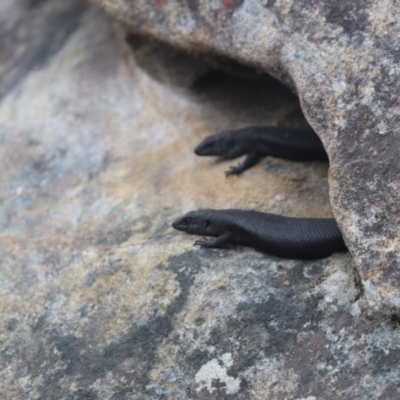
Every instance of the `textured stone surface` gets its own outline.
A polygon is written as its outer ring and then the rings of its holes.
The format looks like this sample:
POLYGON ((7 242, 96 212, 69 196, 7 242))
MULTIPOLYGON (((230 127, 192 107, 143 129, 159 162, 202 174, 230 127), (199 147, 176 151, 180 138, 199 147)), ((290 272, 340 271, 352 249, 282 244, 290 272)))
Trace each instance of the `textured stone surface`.
POLYGON ((193 238, 172 230, 169 223, 183 212, 196 207, 246 207, 296 216, 331 216, 328 195, 327 166, 320 163, 297 163, 268 158, 239 179, 226 180, 223 173, 230 163, 196 158, 191 150, 203 137, 220 129, 263 123, 303 125, 298 103, 286 88, 266 77, 250 81, 214 74, 200 80, 194 91, 183 90, 155 80, 137 66, 123 35, 100 11, 73 0, 34 2, 1 1, 0 21, 23 21, 7 29, 8 44, 1 48, 0 107, 0 399, 8 399, 242 399, 399 399, 398 381, 400 342, 399 320, 382 319, 364 312, 359 303, 363 293, 350 255, 338 254, 323 260, 308 262, 278 259, 247 249, 202 251, 192 246, 193 238), (9 38, 21 36, 25 22, 34 25, 38 35, 26 35, 20 43, 9 38), (27 69, 26 56, 40 53, 43 59, 27 69), (39 33, 51 29, 62 34, 62 42, 55 33, 38 42, 39 33), (16 43, 25 44, 30 53, 15 51, 16 43), (14 80, 12 71, 25 71, 14 80), (54 25, 56 16, 69 14, 54 25))
POLYGON ((93 0, 113 15, 128 24, 130 28, 193 51, 219 53, 268 72, 289 85, 298 93, 306 118, 322 139, 330 158, 330 196, 334 214, 339 223, 360 272, 369 306, 385 312, 398 312, 400 304, 400 247, 400 204, 398 197, 400 186, 399 142, 400 102, 399 98, 400 82, 399 52, 400 46, 400 13, 396 0, 373 1, 335 0, 324 1, 314 0, 234 0, 225 1, 166 0, 150 2, 143 0, 93 0))

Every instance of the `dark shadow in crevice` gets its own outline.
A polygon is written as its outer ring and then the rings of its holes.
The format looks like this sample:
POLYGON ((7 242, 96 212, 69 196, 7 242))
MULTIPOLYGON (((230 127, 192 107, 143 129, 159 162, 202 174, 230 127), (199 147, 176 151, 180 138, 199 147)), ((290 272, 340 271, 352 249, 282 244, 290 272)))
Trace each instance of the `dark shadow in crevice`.
POLYGON ((273 125, 307 127, 308 125, 301 110, 298 99, 290 90, 275 79, 268 75, 248 66, 243 65, 232 59, 223 56, 194 54, 173 47, 167 44, 135 34, 129 33, 126 38, 128 44, 132 49, 135 59, 139 66, 153 78, 164 83, 186 89, 206 102, 211 103, 213 107, 223 114, 234 115, 239 125, 273 125))

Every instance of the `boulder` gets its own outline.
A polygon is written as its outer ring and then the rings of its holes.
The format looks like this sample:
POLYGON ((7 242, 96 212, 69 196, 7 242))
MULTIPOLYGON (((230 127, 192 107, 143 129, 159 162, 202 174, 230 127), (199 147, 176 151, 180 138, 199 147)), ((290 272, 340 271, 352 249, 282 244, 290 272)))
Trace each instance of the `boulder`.
POLYGON ((235 78, 203 66, 185 72, 180 55, 155 43, 132 38, 101 11, 78 0, 19 1, 3 0, 0 5, 0 332, 0 399, 9 399, 247 399, 398 399, 400 319, 366 312, 363 306, 364 290, 351 255, 342 253, 317 261, 282 260, 244 247, 208 251, 192 247, 195 238, 172 230, 171 220, 189 209, 212 206, 250 208, 296 216, 331 217, 326 164, 316 162, 300 163, 268 158, 239 178, 225 179, 224 172, 231 163, 197 158, 191 150, 203 137, 222 129, 257 124, 305 126, 298 101, 288 89, 269 77, 235 78))
POLYGON ((151 2, 143 0, 92 0, 136 32, 142 33, 196 53, 213 53, 228 57, 270 74, 289 86, 298 96, 307 121, 321 137, 330 159, 329 185, 332 208, 359 271, 364 289, 364 296, 370 308, 388 313, 398 313, 400 305, 400 203, 398 199, 400 184, 399 142, 400 102, 399 96, 400 82, 399 52, 400 14, 394 0, 380 1, 331 0, 322 2, 315 0, 223 0, 219 1, 165 0, 151 2))

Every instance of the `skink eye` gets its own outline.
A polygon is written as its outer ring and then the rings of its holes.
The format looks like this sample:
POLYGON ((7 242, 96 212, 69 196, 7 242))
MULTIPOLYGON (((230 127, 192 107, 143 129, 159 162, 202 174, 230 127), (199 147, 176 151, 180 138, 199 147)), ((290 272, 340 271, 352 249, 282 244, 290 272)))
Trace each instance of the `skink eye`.
POLYGON ((181 221, 185 224, 189 225, 191 223, 191 219, 186 217, 187 218, 185 218, 181 221))

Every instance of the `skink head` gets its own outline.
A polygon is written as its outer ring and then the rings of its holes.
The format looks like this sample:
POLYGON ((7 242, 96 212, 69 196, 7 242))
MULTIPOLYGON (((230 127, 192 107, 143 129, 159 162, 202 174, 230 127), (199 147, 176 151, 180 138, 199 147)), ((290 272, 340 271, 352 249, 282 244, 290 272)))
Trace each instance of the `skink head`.
POLYGON ((206 235, 213 236, 214 234, 213 230, 210 223, 211 210, 198 210, 196 211, 192 211, 188 213, 183 216, 176 219, 172 224, 175 229, 191 234, 206 235))
POLYGON ((240 143, 240 136, 233 134, 233 131, 224 131, 208 137, 207 137, 196 147, 194 151, 196 155, 203 156, 219 156, 225 158, 235 158, 245 154, 243 147, 240 143))
POLYGON ((216 211, 206 209, 204 210, 191 211, 183 216, 176 219, 172 224, 173 227, 179 231, 181 231, 195 235, 214 236, 220 235, 226 231, 218 225, 218 221, 213 218, 213 216, 216 211))

